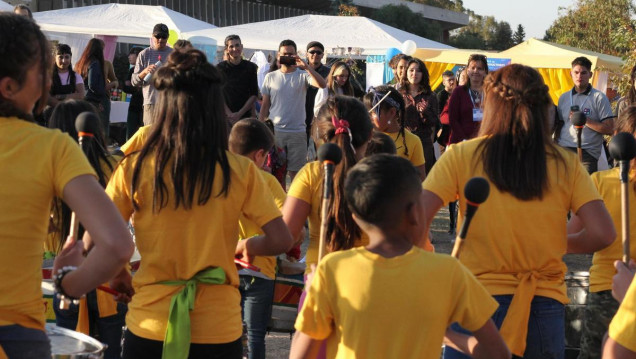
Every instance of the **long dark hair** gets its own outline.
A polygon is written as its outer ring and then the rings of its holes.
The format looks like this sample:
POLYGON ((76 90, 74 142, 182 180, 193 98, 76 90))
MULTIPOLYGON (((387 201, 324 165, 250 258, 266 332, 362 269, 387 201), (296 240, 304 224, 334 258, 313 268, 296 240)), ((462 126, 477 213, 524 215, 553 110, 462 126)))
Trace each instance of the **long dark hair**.
POLYGON ((344 191, 344 184, 347 171, 357 163, 356 152, 361 150, 360 147, 369 141, 373 127, 368 112, 360 101, 351 97, 337 95, 328 99, 326 104, 322 106, 314 123, 317 143, 330 142, 337 144, 343 152, 342 160, 335 168, 333 194, 328 218, 327 239, 329 251, 334 251, 352 248, 356 239, 360 238, 362 232, 353 219, 350 209, 346 206, 344 191), (337 131, 334 122, 343 123, 339 121, 346 121, 349 128, 337 131))
MULTIPOLYGON (((169 197, 174 194, 174 208, 190 209, 194 204, 203 205, 213 196, 227 195, 230 184, 230 167, 226 152, 228 148, 228 129, 224 116, 224 108, 221 75, 215 67, 208 62, 204 53, 194 48, 183 51, 174 51, 168 56, 167 63, 156 71, 152 82, 159 93, 158 101, 155 106, 153 127, 135 162, 132 180, 133 197, 138 190, 142 168, 146 160, 154 161, 153 211, 158 212, 168 205, 169 197), (220 192, 213 195, 212 190, 217 163, 223 174, 223 183, 220 192), (173 187, 169 190, 163 173, 170 179, 173 187)), ((138 204, 133 199, 133 206, 138 209, 138 204)))
POLYGON ((389 92, 388 98, 391 98, 397 106, 397 108, 388 101, 384 100, 380 104, 376 109, 379 118, 380 111, 386 111, 392 108, 396 108, 398 116, 398 123, 399 127, 398 132, 398 139, 401 135, 405 154, 403 155, 408 156, 409 154, 405 136, 405 103, 402 94, 392 86, 384 86, 384 85, 370 89, 363 99, 366 108, 371 109, 389 92))
POLYGON ((407 64, 407 75, 402 78, 400 84, 400 91, 407 94, 410 90, 412 85, 408 80, 408 69, 412 63, 417 65, 422 73, 422 78, 419 84, 415 85, 418 87, 418 92, 422 91, 426 94, 432 92, 430 85, 430 76, 427 68, 424 62, 419 59, 415 58, 411 58, 407 64))
MULTIPOLYGON (((94 133, 94 137, 86 137, 82 149, 92 167, 97 174, 100 185, 105 188, 109 178, 112 173, 114 168, 113 163, 116 160, 107 152, 106 147, 105 136, 101 130, 101 126, 98 126, 98 131, 94 133)), ((49 120, 49 128, 59 129, 78 141, 78 134, 75 127, 75 121, 78 115, 83 112, 91 112, 97 114, 95 107, 87 101, 81 100, 70 100, 59 103, 54 109, 49 120)), ((56 252, 61 251, 65 239, 70 233, 71 209, 58 198, 53 203, 53 210, 57 215, 59 222, 55 223, 55 230, 59 240, 56 244, 56 252)), ((82 236, 84 229, 80 227, 78 239, 82 236)))
MULTIPOLYGON (((615 124, 615 132, 625 132, 630 133, 636 136, 636 105, 632 104, 632 105, 626 108, 620 113, 617 121, 615 124)), ((633 183, 634 189, 636 192, 636 174, 634 171, 630 171, 630 179, 633 183)), ((632 159, 630 164, 631 168, 636 168, 636 158, 632 159)))
MULTIPOLYGON (((34 64, 39 64, 42 81, 40 98, 34 113, 41 113, 46 104, 48 96, 48 90, 47 85, 50 67, 52 63, 52 58, 48 41, 35 22, 23 16, 7 12, 0 14, 0 32, 3 38, 0 42, 0 79, 7 77, 12 78, 22 87, 25 83, 28 71, 34 64)), ((0 96, 0 116, 6 117, 15 116, 26 120, 33 121, 33 115, 19 110, 11 100, 4 98, 0 96)))
MULTIPOLYGON (((53 85, 51 89, 62 85, 59 76, 59 70, 55 62, 52 67, 52 83, 53 85)), ((55 48, 55 55, 61 55, 68 54, 72 56, 72 54, 70 46, 65 44, 58 44, 55 48)), ((76 81, 76 75, 72 68, 72 67, 69 63, 68 73, 69 71, 69 84, 71 85, 73 92, 75 91, 76 81)))
POLYGON ((346 70, 349 76, 344 86, 342 87, 343 95, 350 96, 354 96, 353 85, 352 87, 351 81, 352 73, 350 68, 345 61, 336 61, 332 66, 327 78, 327 88, 331 96, 337 94, 336 87, 336 82, 334 78, 335 74, 342 69, 346 70))
POLYGON ((548 117, 548 106, 552 104, 548 89, 539 73, 528 66, 513 64, 504 67, 488 75, 484 82, 484 114, 479 134, 488 136, 479 146, 485 172, 498 189, 503 192, 508 192, 520 200, 541 199, 548 185, 547 155, 562 159, 550 138, 550 129, 548 117))
POLYGON ((104 57, 103 53, 104 47, 102 40, 95 38, 89 39, 89 41, 75 67, 77 72, 85 79, 88 75, 88 70, 90 65, 92 61, 96 61, 99 63, 100 69, 104 70, 104 57))

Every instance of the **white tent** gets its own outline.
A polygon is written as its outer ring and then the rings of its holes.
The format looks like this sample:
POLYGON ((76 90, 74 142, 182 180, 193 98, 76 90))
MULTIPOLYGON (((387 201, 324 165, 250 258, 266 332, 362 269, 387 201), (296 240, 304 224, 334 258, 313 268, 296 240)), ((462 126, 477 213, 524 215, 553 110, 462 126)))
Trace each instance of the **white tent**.
MULTIPOLYGON (((100 5, 61 9, 34 13, 34 18, 43 31, 53 33, 69 33, 74 34, 118 36, 120 42, 133 43, 149 39, 155 24, 160 23, 166 24, 170 30, 174 30, 180 39, 189 39, 194 36, 189 33, 196 30, 213 29, 215 26, 161 6, 132 5, 112 3, 100 5)), ((198 39, 214 46, 217 42, 209 38, 198 39)))
POLYGON ((0 1, 0 11, 13 11, 14 6, 11 5, 1 0, 0 1))
POLYGON ((112 3, 100 5, 61 9, 34 13, 34 18, 48 38, 70 46, 74 55, 71 61, 76 62, 90 38, 99 37, 105 40, 106 46, 104 52, 105 58, 112 61, 115 53, 114 42, 129 43, 150 46, 153 26, 158 23, 163 23, 167 25, 172 35, 180 39, 190 40, 194 46, 205 52, 212 62, 216 53, 216 40, 191 34, 194 30, 213 29, 213 25, 193 18, 161 6, 132 5, 112 3))
POLYGON ((277 51, 280 42, 285 39, 290 39, 296 42, 299 50, 304 50, 307 44, 312 41, 319 41, 324 45, 327 53, 335 52, 334 48, 344 48, 347 53, 349 49, 362 48, 361 55, 383 55, 389 47, 399 48, 402 43, 407 40, 413 40, 419 48, 428 48, 451 49, 452 47, 403 31, 365 17, 330 16, 324 15, 304 15, 293 17, 205 30, 195 31, 191 33, 216 39, 218 43, 222 44, 226 36, 232 34, 239 35, 245 48, 252 49, 277 51))

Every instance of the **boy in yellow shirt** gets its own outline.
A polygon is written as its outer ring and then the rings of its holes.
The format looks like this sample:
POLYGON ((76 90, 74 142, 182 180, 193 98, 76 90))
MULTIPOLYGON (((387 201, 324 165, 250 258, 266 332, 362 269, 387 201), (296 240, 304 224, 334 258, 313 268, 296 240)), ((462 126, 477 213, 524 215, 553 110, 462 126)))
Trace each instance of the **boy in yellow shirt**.
POLYGON ((380 154, 363 159, 349 172, 345 184, 345 196, 356 222, 369 237, 368 246, 328 254, 319 264, 295 326, 298 332, 292 344, 290 359, 312 357, 323 339, 327 344, 327 358, 439 358, 442 342, 479 358, 510 358, 510 353, 490 318, 498 306, 482 285, 455 258, 425 251, 412 244, 420 241, 425 232, 425 223, 421 184, 418 171, 408 160, 392 155, 380 154), (456 320, 474 329, 474 338, 446 329, 456 320))
MULTIPOLYGON (((272 256, 262 257, 256 256, 252 264, 260 269, 260 272, 246 268, 239 270, 240 281, 239 290, 241 294, 241 303, 243 320, 247 327, 249 359, 256 359, 265 358, 265 335, 270 317, 276 272, 276 258, 272 256)), ((229 148, 230 152, 250 158, 258 168, 262 168, 269 152, 274 145, 274 137, 265 124, 255 119, 245 119, 237 122, 232 128, 229 139, 229 148)), ((279 209, 283 206, 286 196, 285 192, 276 178, 271 174, 265 171, 260 171, 279 209)), ((239 239, 245 239, 263 233, 258 225, 241 214, 239 222, 239 239)))

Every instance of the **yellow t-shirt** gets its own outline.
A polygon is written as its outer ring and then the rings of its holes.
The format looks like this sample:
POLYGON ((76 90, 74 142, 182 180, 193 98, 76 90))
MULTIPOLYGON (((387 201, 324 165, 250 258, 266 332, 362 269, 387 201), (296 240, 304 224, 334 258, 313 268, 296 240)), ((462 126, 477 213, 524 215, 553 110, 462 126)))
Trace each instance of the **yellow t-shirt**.
MULTIPOLYGON (((261 227, 281 215, 266 184, 255 165, 247 158, 226 152, 230 166, 230 184, 227 196, 211 197, 204 206, 193 205, 190 210, 174 209, 174 195, 170 194, 169 203, 158 213, 152 212, 152 195, 154 176, 154 159, 148 159, 140 172, 140 181, 135 198, 139 206, 138 211, 132 208, 132 173, 138 154, 133 154, 125 158, 113 174, 106 190, 124 218, 128 219, 134 214, 134 221, 137 247, 142 258, 140 268, 133 278, 135 294, 129 308, 126 320, 128 328, 137 335, 152 340, 164 340, 171 297, 184 287, 156 284, 168 280, 187 280, 202 270, 212 267, 222 267, 226 273, 228 285, 198 285, 194 309, 190 312, 192 343, 225 343, 233 341, 240 337, 242 332, 238 273, 233 261, 239 230, 238 220, 241 213, 261 227)), ((217 164, 212 193, 219 194, 222 184, 222 170, 217 164)), ((168 189, 172 188, 170 177, 165 175, 164 180, 168 189)))
MULTIPOLYGON (((622 244, 621 188, 619 176, 620 171, 619 167, 609 170, 593 173, 592 178, 613 220, 617 232, 617 236, 614 242, 609 246, 599 251, 595 252, 590 270, 590 285, 589 290, 592 292, 611 290, 612 284, 612 277, 616 272, 614 265, 614 260, 621 260, 623 251, 622 244)), ((630 228, 636 228, 636 193, 633 187, 635 183, 631 182, 628 184, 630 213, 630 228)), ((630 233, 631 251, 631 258, 636 259, 636 234, 633 229, 630 233)))
MULTIPOLYGON (((283 206, 286 196, 286 194, 276 177, 265 171, 259 171, 265 181, 267 186, 274 198, 276 204, 279 209, 283 206)), ((261 273, 271 279, 275 279, 276 275, 276 256, 256 256, 254 260, 253 264, 261 269, 261 273)), ((239 221, 239 239, 246 239, 254 236, 263 234, 263 230, 253 222, 249 220, 242 214, 239 221)))
MULTIPOLYGON (((582 205, 600 198, 589 176, 574 154, 557 146, 556 150, 565 161, 559 161, 549 155, 547 165, 548 187, 541 200, 521 201, 510 194, 501 192, 490 182, 490 194, 486 201, 480 205, 472 221, 459 259, 480 281, 492 295, 514 295, 518 287, 523 294, 517 308, 511 308, 506 319, 523 328, 528 328, 518 316, 522 312, 513 309, 529 307, 532 297, 536 295, 551 298, 563 303, 568 302, 564 277, 567 268, 562 260, 567 248, 566 223, 568 210, 577 211, 582 205)), ((466 204, 463 188, 467 181, 474 176, 487 178, 476 147, 485 139, 481 137, 447 147, 445 154, 438 161, 423 183, 423 187, 439 196, 446 203, 454 201, 459 194, 460 215, 463 220, 466 204)), ((525 335, 520 330, 517 334, 525 342, 525 335)), ((507 339, 510 350, 515 350, 507 339)))
POLYGON ((140 151, 143 145, 146 141, 150 133, 151 129, 151 125, 146 125, 140 127, 134 135, 119 148, 126 156, 136 151, 140 151))
POLYGON ((633 280, 616 314, 609 325, 609 336, 618 343, 629 350, 636 352, 636 280, 633 280))
MULTIPOLYGON (((288 191, 288 196, 302 200, 311 206, 310 214, 308 218, 309 224, 309 244, 306 255, 306 269, 305 273, 308 274, 311 270, 311 264, 316 264, 318 259, 321 219, 321 213, 320 215, 322 201, 323 181, 324 176, 322 166, 319 161, 310 162, 303 166, 294 179, 288 191)), ((355 247, 367 245, 369 241, 367 235, 363 231, 361 237, 354 242, 355 247)))
POLYGON ((404 146, 404 142, 402 136, 397 132, 392 133, 384 132, 388 135, 394 140, 396 147, 398 156, 408 159, 413 165, 417 167, 425 164, 425 159, 423 151, 423 147, 421 141, 418 136, 405 129, 404 132, 405 132, 406 148, 404 146), (405 154, 407 148, 408 150, 408 155, 405 154))
MULTIPOLYGON (((58 203, 52 207, 51 215, 53 226, 58 229, 48 234, 44 244, 44 252, 51 252, 57 255, 61 247, 61 242, 66 240, 64 238, 60 238, 62 224, 61 222, 62 218, 61 209, 62 202, 58 197, 54 200, 58 203)), ((111 155, 107 157, 110 164, 110 166, 102 161, 101 164, 101 168, 105 176, 106 184, 121 158, 121 156, 111 155)))
POLYGON ((0 325, 18 324, 30 327, 44 328, 45 318, 41 287, 42 277, 41 273, 43 249, 43 244, 48 232, 51 202, 54 197, 62 197, 65 186, 77 176, 88 174, 95 175, 93 170, 77 144, 68 135, 57 130, 51 130, 14 117, 8 118, 0 117, 0 229, 0 294, 0 325), (23 316, 25 320, 12 320, 2 312, 8 312, 23 316))
POLYGON ((479 329, 489 320, 498 306, 496 302, 468 270, 451 256, 430 253, 414 246, 409 252, 395 258, 386 258, 368 251, 364 247, 328 254, 319 265, 305 301, 296 321, 295 328, 315 339, 327 339, 327 358, 426 358, 439 359, 444 332, 453 321, 472 331, 479 329))

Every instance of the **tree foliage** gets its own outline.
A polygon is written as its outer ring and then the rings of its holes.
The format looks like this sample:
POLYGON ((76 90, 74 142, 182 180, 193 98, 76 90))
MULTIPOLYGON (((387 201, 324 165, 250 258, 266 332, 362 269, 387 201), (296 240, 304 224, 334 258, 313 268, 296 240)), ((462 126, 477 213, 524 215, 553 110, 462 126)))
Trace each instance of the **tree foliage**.
POLYGON ((632 68, 636 63, 636 53, 633 48, 636 41, 636 21, 632 20, 636 15, 636 8, 631 0, 578 0, 574 6, 560 9, 560 15, 546 32, 544 40, 592 51, 621 57, 626 61, 623 70, 623 76, 613 76, 613 81, 618 87, 619 92, 624 94, 629 86, 629 74, 632 68))
POLYGON ((341 4, 339 7, 338 11, 338 15, 341 16, 359 16, 359 10, 356 6, 350 5, 341 4))
POLYGON ((513 45, 512 32, 510 25, 504 21, 499 22, 492 16, 483 16, 475 14, 473 11, 467 10, 470 16, 470 20, 468 25, 456 31, 449 39, 449 44, 458 48, 471 49, 494 50, 503 50, 507 49, 513 45))
POLYGON ((415 34, 419 36, 435 40, 439 40, 441 33, 441 28, 436 22, 428 21, 420 14, 412 11, 405 5, 386 5, 373 12, 371 18, 375 20, 396 28, 415 34))
POLYGON ((515 46, 525 41, 525 35, 526 37, 525 30, 523 26, 524 25, 519 24, 516 31, 515 32, 512 37, 512 40, 515 46))

